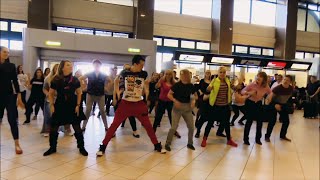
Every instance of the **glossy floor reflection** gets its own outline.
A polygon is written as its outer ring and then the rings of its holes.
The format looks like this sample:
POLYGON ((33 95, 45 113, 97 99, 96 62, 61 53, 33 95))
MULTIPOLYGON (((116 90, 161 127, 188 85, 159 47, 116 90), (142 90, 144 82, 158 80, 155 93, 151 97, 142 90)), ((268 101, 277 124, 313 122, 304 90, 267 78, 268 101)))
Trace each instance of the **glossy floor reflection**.
MULTIPOLYGON (((85 158, 78 153, 75 138, 60 133, 58 143, 58 152, 48 157, 42 157, 43 152, 48 148, 48 138, 43 137, 39 133, 42 126, 43 118, 39 116, 37 120, 32 121, 30 125, 21 125, 25 119, 21 111, 19 122, 21 145, 24 151, 24 155, 15 155, 13 143, 8 123, 5 117, 1 127, 1 178, 10 180, 17 179, 44 180, 59 179, 92 180, 96 179, 109 180, 144 179, 142 180, 191 179, 200 180, 204 179, 231 180, 241 179, 246 180, 258 180, 262 179, 271 180, 298 180, 302 179, 319 180, 319 119, 304 119, 302 111, 297 111, 291 118, 288 137, 294 140, 290 143, 279 140, 280 122, 276 125, 270 143, 263 142, 262 146, 254 145, 255 125, 253 125, 250 136, 251 146, 242 145, 243 127, 237 124, 232 129, 232 136, 239 145, 238 149, 226 146, 226 140, 215 136, 216 127, 213 129, 206 148, 200 147, 201 139, 194 139, 196 150, 192 152, 186 148, 187 140, 187 129, 185 124, 182 120, 178 129, 183 139, 174 139, 172 146, 172 151, 164 155, 153 152, 153 147, 144 129, 137 122, 141 139, 133 138, 130 125, 127 120, 125 128, 119 128, 116 137, 110 142, 105 156, 97 159, 95 155, 99 144, 104 136, 104 129, 102 121, 92 116, 88 124, 85 134, 85 141, 89 156, 85 158)), ((169 124, 166 117, 157 132, 159 138, 164 144, 169 128, 169 124)), ((264 124, 263 135, 268 125, 264 124)), ((112 116, 107 120, 112 123, 112 116)))

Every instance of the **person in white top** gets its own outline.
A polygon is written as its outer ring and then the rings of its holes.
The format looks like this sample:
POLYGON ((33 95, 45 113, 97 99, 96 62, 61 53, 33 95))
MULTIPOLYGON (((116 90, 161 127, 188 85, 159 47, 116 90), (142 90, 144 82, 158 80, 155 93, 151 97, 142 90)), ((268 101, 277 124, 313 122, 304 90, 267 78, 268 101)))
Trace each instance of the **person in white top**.
POLYGON ((283 79, 283 77, 280 73, 279 75, 278 73, 277 78, 276 80, 278 80, 272 84, 271 89, 272 90, 279 85, 280 85, 283 79))
POLYGON ((243 95, 242 96, 241 91, 244 87, 242 83, 240 83, 235 87, 235 91, 233 92, 232 99, 232 109, 234 113, 234 115, 230 124, 230 126, 234 126, 235 119, 236 120, 239 116, 239 115, 240 110, 243 114, 242 118, 237 122, 241 125, 244 125, 243 121, 246 119, 245 114, 245 102, 248 97, 247 95, 243 95))
POLYGON ((26 106, 26 93, 27 87, 26 87, 29 82, 29 78, 27 74, 24 74, 22 65, 19 65, 17 68, 17 77, 18 81, 21 94, 22 101, 25 106, 26 106))

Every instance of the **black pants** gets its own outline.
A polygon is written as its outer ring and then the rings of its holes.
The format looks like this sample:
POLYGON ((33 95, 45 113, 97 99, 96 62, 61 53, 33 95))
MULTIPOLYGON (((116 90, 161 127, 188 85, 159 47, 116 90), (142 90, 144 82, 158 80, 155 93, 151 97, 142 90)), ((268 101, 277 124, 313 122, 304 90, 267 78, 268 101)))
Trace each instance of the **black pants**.
POLYGON ((18 127, 17 114, 18 114, 16 102, 17 100, 17 95, 11 94, 5 94, 7 95, 1 94, 0 97, 0 108, 2 111, 2 116, 3 118, 3 113, 5 108, 7 111, 7 116, 11 131, 12 135, 14 139, 15 140, 19 139, 19 132, 18 127))
POLYGON ((281 118, 282 122, 282 125, 280 133, 280 138, 285 138, 287 133, 287 129, 288 129, 290 123, 289 119, 289 115, 285 109, 286 108, 282 107, 283 109, 279 112, 273 106, 272 110, 268 113, 272 113, 269 115, 273 118, 270 118, 268 125, 266 134, 265 136, 266 138, 270 138, 271 135, 274 127, 276 123, 277 117, 277 113, 279 113, 281 118))
MULTIPOLYGON (((149 110, 149 115, 153 110, 155 106, 156 106, 158 101, 158 97, 156 96, 150 96, 149 99, 150 103, 149 110)), ((157 112, 157 109, 156 110, 157 112)))
POLYGON ((247 100, 245 105, 245 109, 247 120, 245 126, 244 132, 244 136, 243 140, 245 141, 249 141, 249 135, 253 120, 256 120, 257 122, 256 131, 256 135, 255 139, 256 141, 260 141, 262 134, 262 130, 263 120, 262 122, 263 108, 261 100, 256 103, 254 101, 248 100, 247 100))
POLYGON ((172 122, 172 116, 171 112, 172 114, 173 102, 171 101, 163 101, 159 100, 158 102, 158 106, 157 106, 155 118, 153 126, 154 131, 156 131, 157 128, 160 123, 165 112, 165 110, 167 110, 169 121, 171 126, 172 122))
MULTIPOLYGON (((135 117, 132 116, 128 118, 133 131, 137 131, 137 129, 135 117)), ((119 103, 121 102, 119 101, 117 105, 114 107, 114 111, 116 111, 119 103)), ((122 127, 124 127, 125 123, 125 119, 122 123, 122 127)))
POLYGON ((210 114, 212 110, 212 106, 210 106, 209 101, 203 101, 202 106, 201 104, 199 111, 200 111, 200 115, 199 120, 195 122, 195 125, 197 129, 197 134, 200 134, 201 129, 204 123, 208 121, 209 121, 210 117, 210 114), (201 109, 201 112, 200 110, 201 109))
POLYGON ((240 110, 243 114, 242 118, 238 121, 241 122, 242 122, 246 119, 245 114, 245 106, 242 106, 232 105, 232 110, 233 108, 234 115, 232 119, 231 123, 234 123, 237 118, 238 118, 240 113, 239 114, 240 110))
MULTIPOLYGON (((56 148, 57 146, 58 132, 58 128, 59 130, 60 125, 55 123, 51 123, 50 135, 49 139, 49 143, 51 148, 56 148)), ((75 132, 75 134, 74 135, 77 140, 77 147, 79 148, 83 148, 84 146, 84 139, 80 125, 80 122, 76 122, 71 124, 75 132)))
POLYGON ((24 92, 21 92, 21 97, 22 101, 26 108, 27 103, 26 100, 26 91, 22 91, 24 92))
POLYGON ((37 106, 42 109, 43 112, 44 110, 44 98, 34 97, 35 96, 30 96, 30 97, 27 102, 26 109, 26 121, 30 121, 30 117, 33 111, 33 105, 36 104, 36 109, 37 107, 37 106))
POLYGON ((231 113, 229 105, 225 106, 213 106, 207 105, 211 107, 206 115, 201 115, 198 126, 198 133, 206 120, 207 121, 208 121, 207 125, 205 129, 204 137, 208 137, 212 128, 214 121, 220 121, 220 125, 217 131, 217 134, 222 134, 224 130, 226 131, 226 135, 228 140, 230 140, 231 139, 230 126, 229 120, 231 115, 231 113))

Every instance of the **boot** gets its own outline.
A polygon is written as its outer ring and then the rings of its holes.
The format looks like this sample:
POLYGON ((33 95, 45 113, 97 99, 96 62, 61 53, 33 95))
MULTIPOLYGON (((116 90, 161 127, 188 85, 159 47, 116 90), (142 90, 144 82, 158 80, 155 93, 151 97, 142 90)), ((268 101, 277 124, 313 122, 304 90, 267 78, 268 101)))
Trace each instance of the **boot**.
POLYGON ((206 147, 206 144, 207 138, 208 137, 204 136, 201 144, 201 147, 206 147))
POLYGON ((46 151, 43 155, 43 156, 47 156, 52 154, 55 153, 56 153, 57 142, 58 136, 59 134, 56 132, 50 132, 49 138, 49 142, 50 146, 49 150, 46 151))
POLYGON ((88 156, 88 152, 85 150, 84 145, 84 138, 82 133, 76 133, 74 134, 77 140, 77 147, 79 148, 79 152, 84 156, 88 156))

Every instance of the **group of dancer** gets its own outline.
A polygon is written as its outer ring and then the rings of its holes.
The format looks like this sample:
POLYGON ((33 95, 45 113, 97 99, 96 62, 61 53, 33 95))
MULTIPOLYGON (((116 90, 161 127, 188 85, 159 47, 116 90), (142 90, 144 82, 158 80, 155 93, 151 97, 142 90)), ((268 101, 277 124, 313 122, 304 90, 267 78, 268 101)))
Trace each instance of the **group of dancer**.
POLYGON ((21 154, 22 150, 19 144, 19 139, 17 121, 17 104, 26 107, 26 124, 30 123, 33 104, 37 104, 44 111, 44 123, 42 131, 49 134, 49 142, 50 148, 42 155, 46 156, 55 153, 57 149, 58 129, 63 125, 68 126, 72 125, 80 153, 84 156, 89 155, 85 149, 83 136, 94 103, 98 104, 100 113, 104 124, 106 134, 96 155, 103 156, 109 142, 115 135, 117 129, 128 117, 133 130, 133 136, 139 138, 137 131, 135 119, 139 120, 145 129, 154 146, 154 150, 161 153, 171 151, 171 146, 174 136, 181 138, 181 136, 177 131, 180 119, 183 118, 188 128, 188 139, 187 148, 194 150, 193 141, 195 126, 197 130, 195 137, 199 139, 202 126, 207 122, 201 146, 205 147, 215 120, 220 123, 216 135, 227 138, 227 145, 234 147, 239 146, 232 140, 230 126, 233 126, 241 111, 245 114, 238 123, 243 124, 246 119, 243 140, 245 145, 250 145, 249 136, 252 123, 256 119, 257 125, 255 142, 261 146, 262 126, 263 99, 267 96, 265 104, 268 104, 273 115, 269 122, 265 138, 266 142, 270 142, 270 137, 277 118, 277 113, 280 113, 283 122, 280 134, 281 139, 290 141, 286 135, 289 124, 290 107, 287 103, 292 94, 293 89, 291 85, 292 81, 291 76, 286 76, 273 90, 269 87, 267 74, 263 72, 258 73, 255 81, 245 87, 241 79, 236 86, 227 76, 227 68, 222 66, 218 70, 218 74, 213 79, 210 71, 205 71, 205 78, 201 80, 198 86, 192 85, 192 78, 189 71, 185 69, 180 71, 179 80, 173 70, 167 70, 161 75, 154 74, 151 79, 147 79, 148 73, 144 71, 145 57, 138 55, 133 56, 132 65, 125 65, 123 70, 118 76, 115 70, 109 77, 100 71, 102 64, 99 60, 93 60, 94 72, 82 75, 80 71, 73 74, 73 63, 67 60, 61 61, 59 65, 55 65, 50 73, 45 78, 41 70, 37 69, 29 84, 26 76, 18 78, 23 71, 20 66, 16 72, 15 66, 7 60, 9 55, 9 50, 1 46, 0 83, 6 88, 0 88, 1 101, 0 105, 7 109, 8 119, 15 142, 17 154, 21 154), (158 140, 155 133, 166 110, 171 127, 168 133, 164 148, 158 140), (112 124, 108 126, 105 108, 107 94, 110 99, 111 93, 115 112, 112 124), (19 82, 21 87, 23 83, 31 85, 31 94, 27 102, 22 100, 25 95, 24 87, 19 88, 19 82), (155 106, 155 119, 152 126, 149 116, 152 110, 155 106), (193 112, 196 106, 199 108, 195 124, 194 122, 193 112), (82 110, 83 101, 86 101, 86 111, 82 110), (231 113, 232 109, 236 113, 230 122, 231 113), (82 95, 86 92, 86 98, 82 95))

